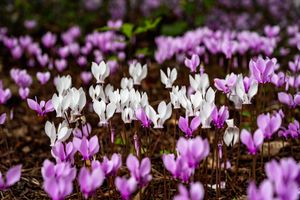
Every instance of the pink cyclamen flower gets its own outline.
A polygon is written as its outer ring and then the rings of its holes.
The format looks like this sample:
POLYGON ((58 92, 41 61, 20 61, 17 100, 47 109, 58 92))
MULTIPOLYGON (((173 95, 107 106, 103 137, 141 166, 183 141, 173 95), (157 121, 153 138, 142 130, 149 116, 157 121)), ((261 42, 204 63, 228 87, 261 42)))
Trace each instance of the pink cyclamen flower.
POLYGON ((137 187, 137 183, 134 177, 129 177, 131 178, 127 179, 124 177, 116 177, 115 181, 115 185, 117 190, 120 191, 122 199, 125 200, 131 199, 130 198, 131 194, 135 191, 137 187))
POLYGON ((126 164, 130 172, 132 177, 134 177, 139 186, 142 187, 148 184, 152 178, 151 173, 150 175, 151 169, 151 163, 149 158, 143 158, 140 164, 139 161, 136 157, 131 154, 127 157, 126 164))
POLYGON ((261 146, 263 144, 264 138, 263 132, 259 129, 257 129, 252 137, 251 133, 244 129, 243 129, 241 133, 241 142, 248 148, 248 152, 253 155, 254 155, 258 152, 257 151, 261 146))
POLYGON ((16 165, 18 166, 11 167, 7 172, 4 178, 0 171, 0 190, 5 190, 19 181, 21 177, 21 171, 22 165, 16 165))
POLYGON ((51 153, 54 158, 55 158, 57 163, 63 162, 67 162, 74 163, 74 154, 76 153, 76 149, 74 147, 72 142, 69 142, 65 144, 59 141, 58 140, 52 148, 51 153))
POLYGON ((82 81, 85 85, 88 85, 92 78, 92 73, 91 72, 87 72, 83 71, 85 72, 81 72, 80 77, 82 81))
POLYGON ((81 129, 79 128, 78 127, 73 130, 73 135, 78 138, 87 137, 89 136, 92 130, 92 128, 90 124, 91 123, 87 123, 83 125, 82 125, 81 129))
POLYGON ((54 111, 54 107, 53 106, 52 101, 51 99, 46 102, 42 100, 39 104, 37 101, 37 97, 36 100, 30 99, 28 97, 27 101, 27 105, 28 103, 29 108, 35 111, 36 111, 39 116, 44 116, 48 113, 54 111))
POLYGON ((43 72, 37 72, 36 76, 38 80, 42 85, 46 84, 49 80, 51 75, 50 72, 46 72, 42 73, 43 72))
POLYGON ((274 72, 274 69, 276 64, 276 60, 274 59, 264 59, 260 57, 255 61, 254 60, 250 60, 250 62, 249 66, 252 77, 258 81, 258 83, 266 83, 271 81, 271 78, 274 72))
POLYGON ((178 188, 179 190, 179 194, 175 196, 173 200, 202 200, 204 198, 204 194, 205 192, 203 186, 200 182, 195 182, 197 183, 190 183, 190 189, 188 190, 184 185, 180 184, 179 184, 178 188))
POLYGON ((135 111, 135 115, 136 117, 141 123, 144 128, 149 128, 151 123, 151 121, 146 114, 143 108, 139 108, 135 111))
POLYGON ((273 190, 274 192, 273 186, 271 181, 267 180, 266 180, 264 181, 263 181, 259 187, 260 188, 257 188, 254 182, 251 182, 248 187, 247 192, 247 196, 248 200, 269 200, 274 199, 274 197, 273 190))
POLYGON ((12 95, 10 89, 6 88, 8 89, 4 89, 3 87, 2 80, 0 80, 0 104, 4 104, 10 99, 12 95))
POLYGON ((66 196, 71 194, 73 190, 73 181, 76 177, 76 169, 75 167, 71 167, 71 164, 67 162, 62 162, 55 165, 55 164, 48 160, 44 160, 42 168, 41 170, 43 179, 44 180, 43 187, 46 193, 54 200, 61 200, 65 198, 66 196))
POLYGON ((43 54, 42 56, 42 54, 38 54, 36 58, 37 58, 37 60, 42 67, 45 67, 49 61, 49 58, 47 54, 43 54))
POLYGON ((19 88, 19 94, 22 100, 24 100, 29 96, 29 92, 30 92, 29 88, 19 88))
POLYGON ((53 62, 55 62, 55 66, 58 71, 61 72, 65 70, 67 66, 67 60, 65 59, 57 59, 53 62))
MULTIPOLYGON (((78 180, 80 187, 80 189, 86 199, 94 194, 97 188, 98 188, 102 185, 105 178, 105 176, 103 172, 101 167, 92 163, 92 167, 93 168, 89 169, 85 167, 82 167, 80 171, 78 176, 78 180)), ((97 161, 92 161, 95 162, 97 161)))
POLYGON ((199 66, 200 62, 199 56, 195 54, 193 54, 191 58, 192 59, 185 58, 184 62, 186 67, 188 67, 189 68, 191 72, 196 72, 196 68, 199 66))
POLYGON ((280 115, 281 114, 276 113, 276 114, 272 116, 271 117, 269 113, 267 114, 262 114, 257 117, 257 124, 259 128, 263 133, 264 134, 264 138, 269 139, 270 139, 275 132, 279 129, 281 125, 282 119, 280 115))
POLYGON ((295 108, 295 107, 300 105, 300 94, 298 94, 298 93, 294 95, 294 97, 290 94, 283 92, 279 92, 278 94, 278 98, 279 102, 280 102, 290 107, 291 108, 295 108))
POLYGON ((227 75, 225 79, 221 79, 215 78, 214 81, 214 86, 220 91, 221 91, 226 94, 230 92, 233 87, 235 86, 237 79, 237 75, 233 73, 229 74, 231 75, 227 75))
POLYGON ((102 169, 105 174, 105 176, 116 175, 116 174, 118 170, 122 165, 122 163, 121 154, 114 153, 111 158, 111 160, 110 160, 105 156, 104 155, 103 160, 101 164, 102 169))
POLYGON ((80 152, 83 157, 84 160, 88 160, 89 159, 93 156, 98 152, 100 147, 99 146, 98 138, 96 135, 94 136, 88 140, 86 137, 84 137, 81 139, 80 139, 76 137, 73 138, 73 144, 76 149, 80 152))
POLYGON ((42 42, 45 47, 49 48, 54 46, 56 42, 56 35, 50 32, 47 32, 42 38, 42 42))
POLYGON ((6 115, 7 117, 6 113, 2 113, 0 116, 0 125, 3 125, 4 124, 6 120, 6 115))
POLYGON ((200 126, 201 122, 200 118, 199 116, 195 116, 191 121, 190 126, 189 123, 189 118, 187 117, 184 118, 182 117, 179 118, 178 125, 181 130, 181 131, 185 133, 186 137, 191 137, 194 131, 200 126))
POLYGON ((219 110, 218 110, 216 106, 212 112, 211 116, 213 120, 213 122, 218 129, 219 127, 219 129, 223 127, 225 121, 229 118, 229 114, 228 107, 226 106, 221 106, 219 110))

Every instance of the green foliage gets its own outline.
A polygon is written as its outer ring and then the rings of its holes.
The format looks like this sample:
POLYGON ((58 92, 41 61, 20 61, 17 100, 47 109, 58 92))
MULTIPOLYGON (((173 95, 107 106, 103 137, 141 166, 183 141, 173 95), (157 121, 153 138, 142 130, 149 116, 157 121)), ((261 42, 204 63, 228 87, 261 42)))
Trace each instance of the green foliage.
POLYGON ((121 28, 121 32, 126 36, 129 38, 130 38, 132 37, 134 25, 130 23, 124 23, 121 28))
POLYGON ((242 114, 242 116, 249 117, 251 116, 251 113, 248 111, 243 111, 242 114))
POLYGON ((161 30, 161 34, 165 35, 174 36, 179 35, 185 32, 188 28, 188 24, 184 21, 179 21, 172 24, 169 24, 163 25, 161 30))

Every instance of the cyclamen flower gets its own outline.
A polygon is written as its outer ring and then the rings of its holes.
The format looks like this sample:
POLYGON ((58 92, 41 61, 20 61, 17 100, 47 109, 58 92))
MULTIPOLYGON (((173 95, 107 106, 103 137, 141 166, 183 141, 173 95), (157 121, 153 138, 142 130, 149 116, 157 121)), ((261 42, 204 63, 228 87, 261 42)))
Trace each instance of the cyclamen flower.
POLYGON ((200 62, 199 56, 195 54, 193 54, 191 58, 192 59, 185 58, 184 62, 185 66, 189 68, 191 72, 196 72, 196 68, 199 66, 200 62))
POLYGON ((226 94, 230 92, 233 87, 235 86, 237 79, 237 75, 233 74, 235 73, 230 73, 232 74, 226 76, 225 79, 221 79, 215 78, 214 81, 214 86, 220 91, 221 91, 226 94))
POLYGON ((189 118, 187 117, 184 118, 182 117, 179 118, 178 125, 182 132, 184 132, 186 135, 186 137, 191 137, 194 131, 197 130, 201 123, 200 117, 196 116, 191 120, 190 126, 189 124, 189 118))
POLYGON ((0 125, 3 125, 4 124, 6 120, 6 115, 7 117, 6 113, 2 113, 0 116, 0 125))
POLYGON ((95 62, 92 62, 91 71, 97 82, 98 83, 104 83, 105 78, 107 78, 108 77, 110 73, 110 69, 104 61, 101 61, 100 64, 96 64, 95 62))
POLYGON ((78 176, 78 180, 80 187, 81 192, 84 194, 85 199, 86 199, 94 194, 97 188, 98 188, 102 185, 105 178, 105 176, 103 172, 101 167, 98 165, 93 164, 93 162, 97 162, 93 160, 92 164, 92 168, 91 169, 85 168, 87 167, 82 167, 80 171, 78 176))
POLYGON ((21 177, 21 171, 22 165, 16 165, 18 166, 11 167, 7 172, 4 177, 0 171, 0 190, 5 190, 19 181, 21 177))
POLYGON ((232 146, 238 142, 239 138, 239 128, 237 128, 234 124, 234 123, 233 119, 229 119, 231 120, 226 120, 227 125, 228 127, 226 129, 224 133, 224 135, 223 139, 226 145, 228 146, 232 146))
POLYGON ((134 177, 129 177, 131 178, 127 179, 123 177, 116 177, 115 181, 115 185, 117 190, 120 191, 122 199, 125 200, 129 200, 132 193, 135 192, 137 185, 137 183, 134 177))
POLYGON ((83 125, 82 124, 81 129, 79 128, 78 127, 73 130, 73 135, 78 138, 87 137, 89 136, 92 130, 92 128, 90 124, 91 123, 87 123, 83 125))
POLYGON ((90 72, 81 72, 80 77, 84 84, 87 85, 88 85, 92 78, 92 73, 90 72))
POLYGON ((163 128, 163 125, 165 121, 171 117, 172 112, 172 108, 171 103, 167 104, 165 103, 167 102, 163 101, 158 105, 158 113, 156 113, 154 109, 150 105, 146 106, 146 108, 145 110, 147 115, 153 123, 154 124, 154 128, 163 128))
POLYGON ((65 144, 59 141, 55 143, 55 144, 52 148, 51 153, 54 158, 55 158, 57 163, 63 162, 67 162, 74 163, 74 155, 76 152, 75 146, 74 148, 72 141, 65 144))
POLYGON ((148 184, 152 178, 151 173, 150 175, 151 169, 151 163, 149 158, 143 158, 140 164, 139 161, 136 157, 131 154, 127 157, 126 164, 132 177, 134 177, 139 186, 142 187, 148 184))
POLYGON ((254 182, 251 182, 248 187, 247 192, 247 198, 250 200, 269 200, 274 199, 273 188, 273 186, 271 182, 272 181, 266 180, 264 181, 263 181, 259 187, 260 188, 257 188, 254 182))
POLYGON ((93 156, 98 152, 100 147, 99 146, 98 138, 96 135, 94 136, 88 140, 86 137, 84 137, 81 139, 74 137, 73 140, 73 144, 75 148, 79 151, 82 156, 84 160, 88 160, 89 159, 93 156))
POLYGON ((13 69, 10 70, 10 75, 11 77, 17 85, 21 88, 27 88, 32 84, 32 80, 31 76, 27 73, 27 70, 13 69))
POLYGON ((36 76, 38 80, 42 85, 46 84, 49 80, 51 75, 50 76, 50 72, 46 72, 42 73, 43 72, 37 72, 36 76))
POLYGON ((42 38, 42 42, 45 47, 49 48, 55 45, 56 41, 56 35, 51 33, 52 32, 47 32, 42 38))
POLYGON ((295 108, 295 107, 300 105, 300 94, 298 94, 298 93, 294 95, 294 97, 290 94, 283 92, 279 92, 278 94, 278 98, 279 102, 280 102, 287 105, 291 108, 295 108))
POLYGON ((36 56, 37 60, 42 67, 45 67, 49 61, 49 58, 47 54, 42 54, 44 55, 41 54, 39 54, 36 56))
POLYGON ((161 69, 160 71, 161 81, 165 86, 167 88, 172 88, 172 86, 175 81, 177 77, 177 72, 176 68, 173 68, 172 70, 169 68, 167 68, 167 74, 165 74, 161 69))
POLYGON ((29 88, 19 88, 19 94, 22 100, 24 100, 29 96, 29 92, 30 92, 29 88))
POLYGON ((137 64, 130 64, 129 69, 129 73, 130 75, 133 79, 135 85, 140 85, 142 80, 147 76, 147 66, 146 64, 142 66, 141 65, 140 63, 135 63, 137 64))
POLYGON ((73 189, 73 181, 76 177, 76 169, 75 167, 71 167, 71 164, 66 162, 62 162, 55 165, 55 164, 48 160, 44 160, 43 166, 41 170, 44 182, 43 187, 47 194, 54 200, 61 200, 72 193, 73 189))
POLYGON ((251 73, 251 75, 260 83, 265 83, 270 82, 272 76, 274 72, 274 70, 276 63, 276 59, 264 59, 260 57, 255 61, 254 60, 250 60, 249 66, 251 73))
POLYGON ((269 113, 267 114, 262 114, 258 116, 257 120, 257 124, 259 128, 263 133, 264 134, 264 138, 269 139, 272 137, 273 133, 274 133, 280 128, 282 120, 280 114, 276 113, 276 114, 272 116, 271 117, 269 113))
POLYGON ((48 113, 54 111, 54 110, 53 106, 52 101, 51 99, 46 102, 45 101, 41 101, 40 103, 37 102, 37 98, 35 101, 33 99, 29 99, 28 97, 27 101, 27 105, 28 103, 29 108, 37 112, 39 116, 44 116, 48 113))
POLYGON ((188 190, 184 185, 180 184, 179 184, 178 188, 179 190, 179 194, 174 197, 173 200, 202 200, 204 198, 204 194, 205 192, 203 186, 200 182, 196 182, 194 183, 190 183, 190 189, 188 190))
POLYGON ((195 74, 194 78, 190 75, 189 74, 189 79, 190 85, 194 90, 195 91, 200 91, 201 94, 204 95, 209 87, 209 79, 208 74, 204 73, 202 74, 195 74))
POLYGON ((68 139, 72 131, 72 129, 69 129, 67 124, 68 123, 64 121, 64 122, 59 124, 57 131, 56 130, 54 123, 50 123, 48 120, 45 125, 45 131, 46 135, 50 138, 50 142, 51 142, 50 146, 54 146, 55 142, 58 141, 64 142, 64 141, 68 139))
POLYGON ((229 118, 229 114, 228 107, 226 106, 222 106, 221 108, 220 106, 219 112, 216 106, 215 108, 214 108, 211 114, 211 115, 213 122, 218 129, 219 127, 219 129, 223 127, 225 121, 229 118))
POLYGON ((137 119, 141 122, 143 127, 145 128, 149 128, 151 123, 151 121, 146 114, 143 108, 139 108, 135 111, 135 115, 137 119))
POLYGON ((115 112, 116 108, 116 105, 113 103, 112 102, 106 105, 104 101, 103 100, 99 101, 98 100, 94 100, 93 104, 93 108, 96 113, 99 117, 100 121, 100 125, 104 125, 108 124, 108 120, 112 117, 115 112))
POLYGON ((4 89, 3 87, 2 80, 0 80, 0 104, 5 104, 11 97, 12 96, 11 93, 10 89, 4 89))
POLYGON ((103 160, 101 164, 102 169, 106 177, 107 176, 113 175, 113 176, 117 174, 117 172, 122 165, 122 163, 121 154, 114 153, 111 158, 111 160, 110 160, 105 156, 104 155, 103 160))
POLYGON ((240 136, 241 142, 248 148, 248 152, 253 155, 255 155, 256 154, 258 150, 261 146, 263 144, 264 138, 263 132, 259 129, 257 129, 254 133, 253 138, 251 134, 251 133, 244 129, 243 129, 240 136))

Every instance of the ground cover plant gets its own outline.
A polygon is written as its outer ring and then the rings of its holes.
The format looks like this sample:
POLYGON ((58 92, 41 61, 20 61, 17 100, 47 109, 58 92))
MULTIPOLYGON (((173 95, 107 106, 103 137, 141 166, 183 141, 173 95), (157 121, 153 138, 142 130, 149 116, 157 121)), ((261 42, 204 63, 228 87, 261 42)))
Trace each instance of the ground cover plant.
POLYGON ((0 11, 4 16, 0 22, 0 199, 158 199, 195 200, 206 199, 299 200, 300 174, 299 155, 300 57, 299 4, 295 1, 238 1, 149 1, 145 0, 140 2, 120 0, 107 1, 95 0, 73 2, 2 1, 0 11))

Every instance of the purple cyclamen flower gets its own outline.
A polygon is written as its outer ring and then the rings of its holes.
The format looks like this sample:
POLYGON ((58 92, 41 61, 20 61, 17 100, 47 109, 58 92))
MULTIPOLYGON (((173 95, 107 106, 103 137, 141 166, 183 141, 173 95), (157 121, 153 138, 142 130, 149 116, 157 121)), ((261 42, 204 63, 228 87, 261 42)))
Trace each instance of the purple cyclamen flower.
POLYGON ((92 130, 92 128, 90 124, 91 123, 87 123, 83 125, 82 125, 81 129, 79 128, 75 128, 73 131, 73 135, 78 138, 87 137, 89 136, 92 130))
POLYGON ((111 160, 110 160, 105 156, 104 155, 103 160, 101 164, 102 169, 105 174, 105 176, 116 175, 118 170, 122 165, 122 163, 121 154, 114 153, 111 158, 111 160))
POLYGON ((185 58, 184 62, 186 67, 188 67, 189 68, 191 72, 196 72, 196 68, 199 66, 200 62, 199 56, 195 54, 193 54, 191 58, 192 59, 185 58))
POLYGON ((0 116, 0 125, 3 125, 4 124, 6 120, 6 115, 7 117, 6 113, 2 113, 0 116))
POLYGON ((151 163, 149 158, 143 158, 140 164, 139 161, 136 157, 131 154, 127 157, 126 164, 130 172, 132 177, 134 177, 139 186, 142 187, 148 184, 152 178, 151 173, 150 175, 151 169, 151 163))
POLYGON ((295 108, 295 107, 300 105, 300 94, 298 94, 298 93, 294 95, 294 97, 290 94, 283 92, 279 92, 278 94, 278 98, 279 102, 280 102, 287 105, 291 108, 295 108))
POLYGON ((204 194, 205 192, 203 186, 200 182, 195 182, 197 183, 190 183, 190 189, 188 190, 184 185, 180 184, 179 184, 178 188, 179 190, 179 194, 175 196, 173 200, 202 200, 204 198, 204 194))
POLYGON ((47 54, 42 54, 44 55, 39 54, 38 56, 37 54, 37 59, 39 63, 42 67, 45 67, 49 61, 49 58, 47 54))
POLYGON ((5 190, 19 181, 21 177, 21 171, 22 165, 16 165, 18 166, 11 167, 7 172, 4 178, 2 174, 0 171, 0 190, 5 190))
POLYGON ((276 113, 275 115, 271 116, 270 117, 270 113, 266 114, 262 114, 257 117, 257 124, 259 128, 263 133, 264 134, 264 138, 269 139, 270 139, 275 132, 279 129, 281 125, 282 119, 280 115, 281 114, 276 113))
POLYGON ((13 69, 10 70, 10 75, 11 77, 18 86, 22 88, 27 88, 32 84, 32 80, 31 76, 27 73, 27 70, 13 69))
POLYGON ((269 180, 264 180, 266 181, 263 181, 259 187, 260 188, 257 188, 254 182, 251 182, 248 187, 247 192, 247 196, 248 200, 270 200, 274 199, 273 189, 273 185, 272 184, 269 180))
POLYGON ((134 177, 129 177, 131 178, 127 179, 124 177, 116 177, 115 181, 115 185, 117 190, 120 191, 122 199, 124 200, 128 200, 133 192, 135 192, 137 185, 137 183, 134 177))
POLYGON ((271 81, 276 87, 280 87, 284 85, 285 81, 285 74, 282 72, 277 73, 279 74, 274 73, 272 76, 271 81))
POLYGON ((27 101, 27 105, 28 103, 29 108, 35 111, 36 111, 39 116, 44 116, 48 113, 54 111, 54 107, 53 106, 52 101, 51 99, 46 102, 42 100, 39 104, 37 101, 37 97, 36 100, 30 99, 28 97, 27 101))
POLYGON ((225 79, 221 79, 215 78, 214 80, 214 84, 216 88, 220 91, 221 91, 226 94, 230 92, 233 87, 235 86, 237 79, 237 75, 233 73, 229 74, 231 75, 227 75, 225 79))
POLYGON ((163 154, 162 158, 165 168, 171 173, 173 177, 179 179, 184 182, 188 182, 189 179, 192 174, 194 173, 195 169, 195 168, 189 166, 188 159, 188 158, 182 156, 178 156, 176 160, 174 154, 163 154))
POLYGON ((26 20, 24 21, 24 25, 26 29, 32 29, 36 27, 37 25, 37 24, 36 20, 32 19, 30 20, 26 20))
POLYGON ((24 100, 29 96, 29 92, 30 92, 29 88, 19 88, 19 94, 22 100, 24 100))
POLYGON ((10 89, 6 88, 8 89, 4 89, 3 86, 1 79, 0 82, 0 104, 5 104, 11 97, 11 93, 10 89))
POLYGON ((59 141, 58 140, 52 148, 51 153, 54 158, 55 158, 57 163, 63 162, 67 162, 74 163, 74 154, 76 153, 76 149, 74 147, 72 142, 69 142, 65 144, 59 141))
POLYGON ((57 59, 53 62, 55 62, 55 66, 58 71, 61 72, 65 70, 67 66, 67 61, 64 59, 57 59))
POLYGON ((198 136, 192 139, 186 139, 182 137, 177 141, 176 149, 180 156, 186 157, 188 160, 189 166, 192 167, 196 167, 201 160, 208 156, 209 152, 209 144, 206 138, 204 141, 200 136, 198 136))
POLYGON ((117 30, 121 28, 123 23, 122 20, 118 20, 112 21, 114 20, 109 20, 107 23, 107 25, 109 28, 117 30))
POLYGON ((251 60, 250 61, 249 67, 251 72, 252 77, 258 81, 258 83, 266 83, 271 81, 271 78, 274 72, 274 70, 276 63, 275 59, 264 59, 260 57, 256 60, 257 61, 251 60))
POLYGON ((87 72, 83 71, 85 72, 81 72, 80 77, 84 84, 87 85, 88 85, 92 78, 92 73, 91 72, 87 72))
POLYGON ((289 123, 288 128, 289 135, 293 138, 297 138, 300 134, 300 127, 299 123, 295 118, 294 121, 295 122, 289 123))
POLYGON ((219 110, 218 111, 217 107, 214 108, 211 115, 213 122, 218 129, 221 129, 223 126, 225 121, 229 118, 229 114, 228 107, 226 106, 221 106, 219 110))
POLYGON ((55 165, 55 164, 48 160, 43 161, 43 166, 41 170, 44 182, 43 187, 47 194, 54 200, 63 200, 66 196, 71 194, 73 190, 73 181, 76 177, 76 169, 75 167, 71 167, 71 164, 67 162, 62 162, 55 165))
POLYGON ((50 32, 47 32, 42 38, 42 42, 45 47, 49 48, 54 46, 56 42, 56 35, 50 32))
POLYGON ((257 151, 261 146, 263 144, 264 138, 263 132, 259 129, 257 129, 252 137, 251 133, 244 129, 243 129, 240 136, 242 144, 243 143, 248 148, 248 152, 253 155, 254 155, 258 152, 257 151))
MULTIPOLYGON (((93 167, 91 169, 85 168, 87 167, 82 167, 80 171, 78 176, 78 180, 80 187, 80 189, 86 199, 94 194, 97 188, 98 188, 102 185, 105 178, 105 176, 103 172, 101 167, 98 165, 92 164, 93 167)), ((95 162, 97 161, 92 161, 95 162)))
POLYGON ((13 58, 16 59, 16 60, 21 58, 23 54, 23 51, 21 47, 19 46, 15 46, 12 50, 11 48, 11 53, 13 58))
POLYGON ((278 198, 275 199, 283 199, 294 200, 299 199, 299 185, 300 165, 292 158, 284 158, 279 161, 273 160, 265 165, 265 169, 268 180, 272 181, 274 186, 274 190, 278 198))
POLYGON ((280 30, 280 27, 278 26, 272 26, 268 25, 264 27, 264 32, 268 38, 269 36, 270 38, 275 37, 279 34, 280 30))
POLYGON ((136 117, 141 123, 144 128, 149 128, 151 124, 151 121, 146 114, 143 108, 139 108, 135 111, 135 115, 136 117))
POLYGON ((80 139, 76 137, 73 138, 73 144, 76 149, 80 152, 83 157, 84 160, 88 160, 89 159, 93 156, 98 152, 100 147, 99 146, 98 138, 96 135, 94 136, 88 140, 86 137, 84 137, 81 139, 80 139))
POLYGON ((43 72, 37 72, 36 76, 38 80, 42 85, 46 84, 49 80, 51 75, 50 72, 46 72, 42 73, 43 72))
POLYGON ((201 123, 200 117, 198 116, 196 116, 192 119, 190 125, 189 122, 189 118, 186 116, 185 118, 181 117, 179 118, 178 125, 181 130, 181 131, 185 133, 186 137, 192 137, 193 132, 196 130, 197 130, 201 123))

